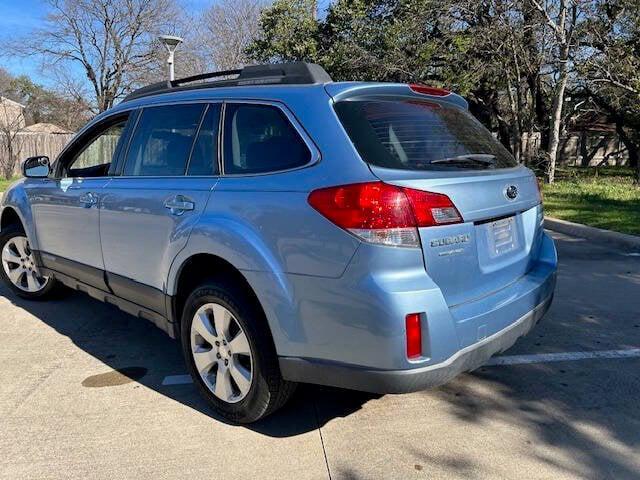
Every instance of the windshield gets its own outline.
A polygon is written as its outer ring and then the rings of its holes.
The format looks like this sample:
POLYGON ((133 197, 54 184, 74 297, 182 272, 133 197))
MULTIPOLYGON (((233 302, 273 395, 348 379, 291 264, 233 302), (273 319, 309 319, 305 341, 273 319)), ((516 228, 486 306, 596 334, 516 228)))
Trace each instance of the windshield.
POLYGON ((374 165, 389 168, 411 170, 482 169, 515 167, 517 163, 513 157, 492 135, 487 129, 468 112, 452 106, 447 106, 436 102, 409 100, 353 100, 338 102, 335 106, 337 114, 364 161, 374 165))

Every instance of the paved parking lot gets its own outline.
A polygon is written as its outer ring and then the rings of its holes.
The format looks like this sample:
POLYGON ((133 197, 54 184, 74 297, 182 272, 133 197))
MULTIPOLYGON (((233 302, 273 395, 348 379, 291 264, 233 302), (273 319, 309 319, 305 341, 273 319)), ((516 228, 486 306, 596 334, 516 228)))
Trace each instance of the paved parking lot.
POLYGON ((393 478, 640 478, 640 350, 640 327, 640 257, 598 247, 579 239, 556 235, 560 254, 560 274, 555 304, 541 325, 506 353, 508 365, 487 366, 437 390, 400 396, 376 396, 334 389, 302 386, 287 409, 251 427, 228 425, 211 414, 190 384, 163 385, 164 378, 185 373, 177 345, 152 326, 77 293, 49 304, 24 302, 0 286, 0 479, 38 478, 126 479, 207 478, 228 480, 237 478, 348 479, 393 478), (568 353, 561 357, 541 354, 568 353))

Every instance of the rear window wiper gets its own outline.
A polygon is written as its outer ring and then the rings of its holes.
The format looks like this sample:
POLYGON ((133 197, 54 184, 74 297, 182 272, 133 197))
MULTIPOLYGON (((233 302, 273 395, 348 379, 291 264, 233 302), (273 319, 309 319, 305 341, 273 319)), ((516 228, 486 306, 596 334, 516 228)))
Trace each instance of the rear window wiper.
POLYGON ((456 156, 433 160, 429 163, 433 164, 458 163, 465 164, 463 163, 472 164, 479 164, 487 166, 491 166, 495 165, 496 156, 492 154, 467 154, 456 156))

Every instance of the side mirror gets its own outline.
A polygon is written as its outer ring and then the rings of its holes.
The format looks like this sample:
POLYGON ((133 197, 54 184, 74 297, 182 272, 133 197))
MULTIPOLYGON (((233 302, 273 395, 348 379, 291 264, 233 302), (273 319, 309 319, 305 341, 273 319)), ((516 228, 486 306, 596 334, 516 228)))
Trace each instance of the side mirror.
POLYGON ((22 165, 22 172, 24 177, 31 178, 45 178, 49 175, 51 170, 49 157, 45 156, 33 156, 35 157, 30 157, 25 160, 22 165))

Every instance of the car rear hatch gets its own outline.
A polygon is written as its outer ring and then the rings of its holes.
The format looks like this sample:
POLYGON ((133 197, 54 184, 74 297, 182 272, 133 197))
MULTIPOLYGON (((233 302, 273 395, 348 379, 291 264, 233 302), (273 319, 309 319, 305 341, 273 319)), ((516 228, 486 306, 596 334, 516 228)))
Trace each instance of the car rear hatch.
POLYGON ((448 225, 419 228, 426 270, 441 290, 450 308, 480 298, 505 287, 526 274, 535 259, 536 242, 542 214, 536 180, 527 169, 518 168, 505 172, 466 176, 460 175, 444 178, 420 178, 419 174, 414 177, 372 166, 373 173, 385 182, 405 187, 448 195, 460 214, 464 222, 448 225), (516 200, 507 200, 506 190, 514 186, 518 190, 516 200))
POLYGON ((356 96, 339 100, 335 106, 337 114, 363 160, 369 164, 372 171, 383 182, 412 189, 443 194, 449 197, 461 217, 458 222, 420 228, 419 233, 427 272, 441 290, 450 309, 492 294, 517 281, 530 270, 535 260, 542 216, 539 191, 535 177, 530 170, 518 165, 508 151, 476 120, 463 108, 451 102, 415 94, 407 89, 407 94, 402 96, 376 95, 356 96))

